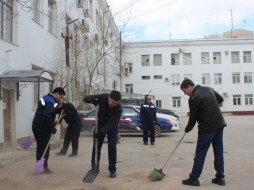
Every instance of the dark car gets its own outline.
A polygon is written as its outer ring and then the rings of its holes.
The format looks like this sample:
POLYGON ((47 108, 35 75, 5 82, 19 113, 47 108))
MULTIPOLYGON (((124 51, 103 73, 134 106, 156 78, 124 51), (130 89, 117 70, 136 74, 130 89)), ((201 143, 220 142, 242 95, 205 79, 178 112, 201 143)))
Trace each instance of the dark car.
MULTIPOLYGON (((128 105, 124 105, 122 106, 123 110, 122 117, 121 117, 119 125, 119 133, 142 133, 143 125, 140 123, 139 110, 135 108, 135 106, 128 105)), ((173 127, 177 129, 179 129, 180 125, 179 122, 176 118, 169 115, 161 114, 157 114, 157 118, 158 122, 155 125, 155 137, 159 137, 162 133, 171 132, 173 127)), ((83 120, 82 131, 88 131, 93 132, 95 125, 95 111, 94 109, 82 115, 83 120)))

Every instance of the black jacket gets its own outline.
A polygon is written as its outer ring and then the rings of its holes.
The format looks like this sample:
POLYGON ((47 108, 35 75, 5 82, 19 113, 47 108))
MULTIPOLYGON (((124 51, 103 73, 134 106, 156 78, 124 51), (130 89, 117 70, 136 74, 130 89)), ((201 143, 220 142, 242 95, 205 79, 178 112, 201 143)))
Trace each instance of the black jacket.
POLYGON ((226 125, 222 114, 219 107, 219 104, 223 102, 223 97, 220 95, 213 89, 209 87, 199 86, 201 85, 196 85, 193 90, 191 95, 189 99, 189 103, 190 115, 188 123, 186 128, 187 132, 191 130, 192 130, 195 125, 196 122, 198 122, 198 134, 211 132, 221 127, 225 127, 226 125))
POLYGON ((96 95, 93 95, 87 96, 84 98, 84 102, 89 103, 91 103, 96 106, 99 105, 98 118, 98 129, 101 133, 105 134, 109 132, 112 128, 117 127, 122 114, 122 108, 120 102, 116 107, 110 108, 108 105, 108 100, 109 94, 100 94, 96 95))
MULTIPOLYGON (((63 103, 62 109, 65 111, 63 112, 65 115, 63 118, 67 124, 74 126, 81 126, 82 122, 81 117, 80 117, 78 112, 72 103, 63 103)), ((62 111, 60 110, 59 110, 60 112, 62 111)))

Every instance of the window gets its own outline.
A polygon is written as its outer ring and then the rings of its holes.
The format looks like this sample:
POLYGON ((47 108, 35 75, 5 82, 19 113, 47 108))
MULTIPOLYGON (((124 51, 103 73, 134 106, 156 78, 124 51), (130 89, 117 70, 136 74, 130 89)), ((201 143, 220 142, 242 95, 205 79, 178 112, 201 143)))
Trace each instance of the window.
POLYGON ((180 85, 180 74, 174 74, 171 76, 172 80, 172 85, 180 85))
POLYGON ((142 80, 150 80, 150 76, 142 76, 142 80))
POLYGON ((181 97, 173 97, 173 107, 181 107, 181 97))
POLYGON ((134 109, 130 108, 123 108, 122 111, 122 115, 127 116, 136 116, 137 114, 137 113, 134 109))
POLYGON ((39 1, 41 0, 33 0, 31 5, 32 11, 32 18, 35 22, 40 23, 40 3, 39 1))
POLYGON ((161 66, 162 64, 162 55, 160 54, 154 54, 153 56, 154 66, 161 66))
POLYGON ((125 92, 129 93, 133 93, 133 84, 125 84, 125 92))
POLYGON ((213 64, 221 64, 221 52, 213 52, 213 64))
POLYGON ((154 79, 162 79, 162 75, 154 75, 154 79))
POLYGON ((246 63, 251 63, 251 51, 243 51, 243 62, 246 63))
POLYGON ((179 59, 179 53, 174 53, 172 54, 171 55, 171 65, 179 65, 180 64, 179 59))
POLYGON ((233 95, 233 105, 241 105, 241 95, 233 95))
POLYGON ((231 62, 234 63, 240 63, 240 58, 239 51, 232 51, 231 54, 231 62))
POLYGON ((210 74, 209 73, 205 73, 203 74, 202 75, 202 84, 205 85, 210 85, 210 74))
POLYGON ((209 64, 209 52, 201 52, 201 64, 209 64))
POLYGON ((12 38, 13 24, 13 1, 8 0, 0 0, 0 38, 5 40, 9 42, 12 42, 12 38))
POLYGON ((192 74, 184 74, 184 79, 188 79, 192 80, 192 74))
POLYGON ((142 62, 142 66, 150 66, 150 56, 148 55, 141 55, 142 62))
POLYGON ((128 76, 129 73, 132 73, 132 63, 124 63, 124 75, 127 76, 128 76))
POLYGON ((232 76, 232 80, 233 84, 239 84, 240 82, 240 73, 233 73, 232 76))
POLYGON ((245 72, 244 75, 244 83, 252 83, 252 72, 245 72))
POLYGON ((183 53, 183 64, 186 65, 191 65, 192 64, 191 59, 191 53, 183 53))
POLYGON ((161 100, 156 100, 156 106, 157 108, 161 108, 161 100))
POLYGON ((245 105, 253 105, 253 94, 246 94, 245 97, 245 105))
POLYGON ((56 4, 53 0, 49 0, 48 3, 48 31, 53 34, 57 33, 56 32, 55 30, 56 26, 56 4))
POLYGON ((222 73, 214 73, 214 84, 222 84, 222 73))

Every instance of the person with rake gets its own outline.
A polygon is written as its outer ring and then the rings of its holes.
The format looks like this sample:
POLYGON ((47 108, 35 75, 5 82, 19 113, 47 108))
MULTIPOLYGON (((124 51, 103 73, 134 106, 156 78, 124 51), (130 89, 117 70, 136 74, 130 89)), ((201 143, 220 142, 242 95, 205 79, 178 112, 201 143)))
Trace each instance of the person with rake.
POLYGON ((71 142, 72 148, 72 153, 68 156, 70 157, 77 156, 78 154, 79 142, 79 138, 81 129, 82 121, 77 110, 72 103, 62 103, 61 108, 59 108, 59 112, 61 112, 63 109, 65 114, 63 118, 68 125, 65 135, 63 145, 60 151, 55 154, 61 155, 65 155, 69 147, 69 146, 71 142))
POLYGON ((110 178, 116 178, 116 172, 117 152, 116 148, 117 144, 118 128, 119 123, 122 113, 122 108, 120 103, 121 99, 121 93, 113 89, 110 94, 103 94, 91 95, 84 97, 84 102, 91 103, 96 106, 99 106, 98 115, 98 132, 94 134, 94 143, 92 153, 91 166, 92 164, 92 170, 99 169, 99 164, 101 152, 101 149, 103 145, 104 139, 107 134, 108 138, 108 156, 109 164, 108 169, 110 173, 110 178), (95 141, 99 142, 98 143, 98 150, 97 154, 95 154, 95 141), (94 156, 97 155, 97 160, 94 156), (96 160, 99 163, 95 163, 96 160))
POLYGON ((44 169, 43 173, 45 174, 49 174, 53 173, 48 167, 48 163, 50 148, 48 145, 49 142, 52 134, 56 134, 57 130, 55 126, 55 119, 57 111, 57 104, 64 98, 65 94, 64 88, 58 87, 54 89, 52 93, 49 93, 41 98, 39 101, 38 106, 33 119, 32 126, 32 130, 37 144, 36 151, 36 160, 37 162, 41 159, 45 151, 44 164, 44 169))
POLYGON ((223 130, 227 125, 224 120, 223 116, 220 110, 219 105, 223 102, 223 98, 220 94, 210 87, 203 86, 199 85, 195 85, 190 79, 184 79, 182 82, 180 87, 184 94, 189 96, 189 108, 190 114, 188 123, 185 129, 185 133, 190 132, 194 128, 196 121, 198 124, 198 136, 195 155, 193 167, 188 179, 182 180, 182 184, 187 185, 196 186, 200 186, 199 180, 198 180, 202 172, 206 155, 211 144, 212 145, 214 154, 214 167, 216 172, 215 177, 211 182, 215 184, 224 186, 225 184, 223 146, 223 130))

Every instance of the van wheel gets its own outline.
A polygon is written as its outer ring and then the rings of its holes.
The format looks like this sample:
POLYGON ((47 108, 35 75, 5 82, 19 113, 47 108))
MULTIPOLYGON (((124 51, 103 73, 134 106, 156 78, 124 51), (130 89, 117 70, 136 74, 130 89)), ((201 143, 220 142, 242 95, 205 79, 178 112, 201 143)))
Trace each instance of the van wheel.
POLYGON ((161 129, 159 125, 155 124, 155 136, 156 138, 160 136, 161 136, 161 129))

